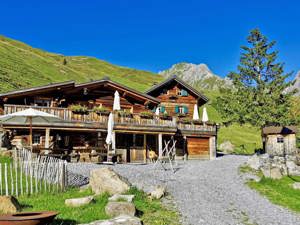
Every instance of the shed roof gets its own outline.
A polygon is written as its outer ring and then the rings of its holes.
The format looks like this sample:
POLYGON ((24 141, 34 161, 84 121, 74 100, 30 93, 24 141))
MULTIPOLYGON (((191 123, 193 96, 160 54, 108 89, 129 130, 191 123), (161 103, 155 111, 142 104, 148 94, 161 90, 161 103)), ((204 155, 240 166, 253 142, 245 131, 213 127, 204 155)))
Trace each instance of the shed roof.
POLYGON ((297 133, 297 127, 295 126, 267 126, 269 127, 264 127, 262 131, 263 136, 264 135, 273 134, 293 134, 297 133))

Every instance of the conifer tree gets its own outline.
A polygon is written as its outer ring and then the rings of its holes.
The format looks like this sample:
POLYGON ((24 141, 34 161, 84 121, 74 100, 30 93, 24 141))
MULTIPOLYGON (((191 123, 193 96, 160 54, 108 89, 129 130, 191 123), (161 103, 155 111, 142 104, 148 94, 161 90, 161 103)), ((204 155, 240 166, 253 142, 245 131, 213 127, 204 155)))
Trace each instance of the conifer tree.
POLYGON ((253 29, 247 39, 249 45, 241 47, 242 51, 240 59, 240 64, 237 69, 239 71, 229 73, 228 77, 232 80, 234 86, 232 89, 222 90, 222 95, 216 100, 217 108, 228 122, 239 122, 240 124, 249 123, 255 126, 262 127, 268 125, 285 125, 289 123, 289 112, 291 105, 291 99, 294 92, 289 92, 285 91, 294 83, 286 80, 293 74, 284 72, 284 64, 277 61, 278 51, 272 50, 276 41, 269 42, 266 36, 261 33, 259 29, 253 29))

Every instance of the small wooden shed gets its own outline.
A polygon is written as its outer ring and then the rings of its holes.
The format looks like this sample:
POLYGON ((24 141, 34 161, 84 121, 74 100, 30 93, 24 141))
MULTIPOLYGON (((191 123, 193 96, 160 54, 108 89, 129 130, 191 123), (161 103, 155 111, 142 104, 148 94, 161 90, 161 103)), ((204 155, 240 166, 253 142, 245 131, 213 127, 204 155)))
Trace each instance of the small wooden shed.
POLYGON ((295 126, 267 126, 269 127, 264 127, 262 130, 263 147, 265 151, 265 152, 272 156, 276 156, 293 155, 298 153, 298 150, 296 146, 296 139, 297 127, 295 126))

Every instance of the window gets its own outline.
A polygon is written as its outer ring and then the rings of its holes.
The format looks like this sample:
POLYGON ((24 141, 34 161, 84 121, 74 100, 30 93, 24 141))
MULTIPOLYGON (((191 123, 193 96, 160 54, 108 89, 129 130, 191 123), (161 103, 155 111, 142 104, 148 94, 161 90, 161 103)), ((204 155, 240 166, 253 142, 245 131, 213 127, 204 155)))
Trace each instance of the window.
POLYGON ((40 139, 41 135, 39 134, 34 134, 33 137, 33 141, 32 139, 33 144, 40 144, 40 139))
POLYGON ((188 112, 188 107, 186 106, 176 106, 175 109, 175 113, 180 114, 187 114, 188 112))
POLYGON ((178 93, 179 96, 188 96, 188 92, 184 89, 181 89, 178 93))
POLYGON ((284 143, 284 138, 282 137, 277 137, 277 143, 284 143))

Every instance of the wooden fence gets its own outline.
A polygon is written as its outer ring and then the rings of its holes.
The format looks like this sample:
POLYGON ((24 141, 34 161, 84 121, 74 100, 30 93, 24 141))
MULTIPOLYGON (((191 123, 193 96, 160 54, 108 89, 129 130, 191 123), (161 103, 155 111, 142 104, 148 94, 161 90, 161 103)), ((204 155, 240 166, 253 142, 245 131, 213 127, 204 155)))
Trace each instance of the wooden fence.
POLYGON ((39 156, 24 148, 24 149, 14 151, 13 161, 5 163, 0 163, 0 195, 13 195, 17 196, 26 194, 27 195, 44 192, 55 192, 62 191, 66 188, 67 179, 66 162, 62 160, 53 157, 43 156, 39 156))

